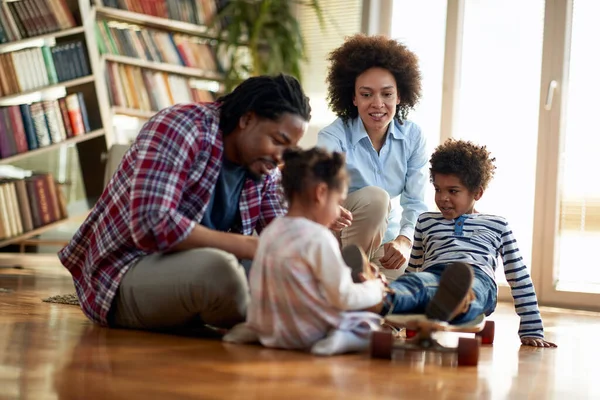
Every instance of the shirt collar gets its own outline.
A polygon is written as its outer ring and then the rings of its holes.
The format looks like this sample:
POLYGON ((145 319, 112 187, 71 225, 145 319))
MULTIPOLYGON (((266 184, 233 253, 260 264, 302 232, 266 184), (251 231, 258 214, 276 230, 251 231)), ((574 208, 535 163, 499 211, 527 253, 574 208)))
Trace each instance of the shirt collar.
POLYGON ((396 119, 394 119, 390 124, 388 130, 388 131, 394 139, 404 139, 406 136, 405 127, 406 129, 406 124, 402 124, 402 125, 396 123, 396 119))
MULTIPOLYGON (((352 135, 351 139, 352 141, 352 145, 354 146, 361 140, 368 137, 366 130, 362 121, 359 116, 351 121, 352 135)), ((400 125, 395 123, 395 118, 388 126, 388 133, 395 139, 404 139, 406 135, 405 128, 406 125, 400 125)))
POLYGON ((363 123, 359 116, 350 121, 351 127, 352 136, 351 137, 352 145, 354 146, 361 140, 368 137, 368 135, 365 128, 363 123))

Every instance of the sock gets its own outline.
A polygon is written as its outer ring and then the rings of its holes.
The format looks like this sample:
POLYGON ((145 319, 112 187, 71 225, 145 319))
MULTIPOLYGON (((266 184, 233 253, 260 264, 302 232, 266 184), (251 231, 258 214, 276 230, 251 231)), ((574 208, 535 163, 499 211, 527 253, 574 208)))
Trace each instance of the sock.
POLYGON ((368 348, 370 341, 370 335, 360 336, 351 331, 333 330, 324 338, 318 341, 311 347, 311 353, 316 355, 325 356, 344 353, 361 351, 368 348))
POLYGON ((225 335, 224 335, 222 340, 225 342, 236 343, 240 344, 251 343, 255 343, 259 341, 259 338, 255 331, 248 327, 246 323, 241 323, 236 325, 225 335))

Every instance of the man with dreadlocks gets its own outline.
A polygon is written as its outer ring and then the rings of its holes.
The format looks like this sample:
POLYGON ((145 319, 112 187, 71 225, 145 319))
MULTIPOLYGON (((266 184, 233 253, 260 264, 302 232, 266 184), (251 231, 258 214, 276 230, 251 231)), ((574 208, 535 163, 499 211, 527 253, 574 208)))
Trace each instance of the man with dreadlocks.
POLYGON ((286 214, 280 195, 280 173, 277 167, 286 148, 296 145, 304 133, 310 118, 310 105, 297 80, 289 76, 280 75, 273 77, 254 77, 243 82, 231 93, 212 103, 176 105, 161 111, 145 124, 90 214, 66 247, 59 252, 59 259, 72 275, 83 312, 91 320, 101 325, 125 328, 159 330, 184 329, 206 324, 227 328, 245 319, 248 289, 244 270, 237 260, 253 258, 258 242, 251 234, 255 228, 260 232, 272 219, 286 214))

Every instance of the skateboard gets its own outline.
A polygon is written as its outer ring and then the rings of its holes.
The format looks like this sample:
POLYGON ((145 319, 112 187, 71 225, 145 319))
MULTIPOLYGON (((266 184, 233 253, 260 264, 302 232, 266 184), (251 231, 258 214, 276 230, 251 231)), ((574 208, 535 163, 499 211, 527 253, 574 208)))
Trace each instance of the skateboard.
POLYGON ((410 314, 406 315, 390 315, 385 318, 385 323, 395 328, 406 328, 406 339, 397 339, 390 330, 379 330, 372 333, 370 349, 371 357, 378 358, 391 359, 394 348, 412 351, 429 351, 443 353, 456 353, 458 366, 477 366, 479 357, 479 348, 481 344, 493 344, 495 329, 494 321, 487 321, 484 314, 479 315, 475 320, 465 323, 455 324, 427 319, 424 314, 410 314), (431 335, 437 331, 464 333, 475 333, 475 338, 459 337, 458 347, 448 347, 441 344, 431 335))

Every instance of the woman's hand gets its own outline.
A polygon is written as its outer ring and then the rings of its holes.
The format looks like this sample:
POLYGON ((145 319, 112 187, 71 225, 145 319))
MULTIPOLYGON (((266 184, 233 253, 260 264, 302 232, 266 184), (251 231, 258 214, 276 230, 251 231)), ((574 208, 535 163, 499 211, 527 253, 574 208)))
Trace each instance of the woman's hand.
POLYGON ((412 245, 409 239, 404 236, 400 236, 392 241, 384 244, 384 256, 379 260, 383 268, 395 270, 400 269, 406 261, 411 249, 412 245))

